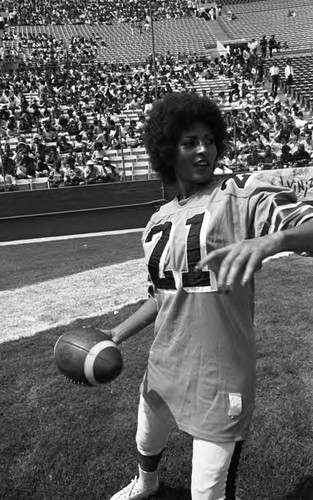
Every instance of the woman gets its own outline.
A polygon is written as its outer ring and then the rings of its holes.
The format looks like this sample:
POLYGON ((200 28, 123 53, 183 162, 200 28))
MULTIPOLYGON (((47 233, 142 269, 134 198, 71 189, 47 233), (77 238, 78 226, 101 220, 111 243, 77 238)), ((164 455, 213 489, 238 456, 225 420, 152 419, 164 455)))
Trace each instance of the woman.
POLYGON ((217 159, 222 156, 226 136, 224 119, 215 103, 194 93, 173 93, 154 103, 145 131, 145 142, 152 166, 166 183, 176 184, 179 195, 154 214, 144 231, 142 240, 150 279, 149 298, 132 316, 106 333, 118 344, 155 322, 155 335, 141 389, 136 439, 139 459, 139 476, 110 500, 145 499, 155 493, 159 486, 158 465, 171 428, 175 426, 193 436, 193 449, 191 491, 193 500, 233 500, 235 496, 235 482, 240 452, 248 433, 254 406, 255 378, 255 346, 253 328, 253 274, 260 268, 264 258, 282 251, 313 251, 313 208, 297 202, 294 191, 266 184, 255 176, 249 175, 217 180, 213 174, 217 159), (273 232, 279 228, 285 231, 273 232))

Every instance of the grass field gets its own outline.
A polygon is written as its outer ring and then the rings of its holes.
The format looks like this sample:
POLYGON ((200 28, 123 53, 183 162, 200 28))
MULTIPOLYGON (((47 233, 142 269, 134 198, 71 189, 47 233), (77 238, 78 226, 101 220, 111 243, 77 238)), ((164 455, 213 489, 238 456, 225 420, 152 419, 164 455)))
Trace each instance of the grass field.
MULTIPOLYGON (((53 348, 56 340, 65 330, 67 324, 91 324, 109 327, 129 315, 145 297, 145 277, 139 233, 129 235, 104 237, 4 247, 0 247, 2 266, 0 289, 4 335, 0 344, 1 373, 0 398, 1 431, 0 450, 0 498, 7 500, 106 500, 136 474, 136 457, 134 441, 139 384, 144 373, 148 350, 154 334, 151 327, 121 345, 125 369, 121 376, 109 385, 98 388, 88 388, 69 384, 57 370, 53 357, 53 348)), ((251 432, 244 449, 237 492, 242 500, 313 500, 313 368, 312 363, 313 341, 313 259, 291 256, 266 263, 256 279, 256 330, 258 354, 258 376, 256 409, 251 432)), ((171 435, 161 467, 161 489, 154 499, 189 500, 191 445, 191 438, 175 430, 171 435)))

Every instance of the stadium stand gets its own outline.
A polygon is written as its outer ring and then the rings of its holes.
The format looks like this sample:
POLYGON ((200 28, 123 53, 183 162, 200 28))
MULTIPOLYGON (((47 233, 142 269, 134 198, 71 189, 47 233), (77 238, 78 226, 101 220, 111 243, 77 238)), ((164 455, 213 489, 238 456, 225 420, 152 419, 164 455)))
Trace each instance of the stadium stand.
POLYGON ((142 129, 153 100, 167 93, 183 90, 209 96, 219 104, 225 113, 229 136, 226 154, 218 166, 218 174, 311 164, 313 121, 311 117, 313 97, 312 85, 313 67, 311 54, 313 6, 308 0, 300 0, 295 6, 288 0, 221 1, 221 11, 213 18, 201 15, 198 1, 183 1, 153 2, 153 27, 148 1, 128 2, 58 2, 39 6, 33 1, 15 2, 11 0, 3 3, 4 28, 0 80, 0 133, 3 170, 0 176, 0 190, 41 189, 86 184, 85 174, 88 162, 93 162, 98 172, 97 182, 112 182, 114 177, 103 163, 105 156, 119 172, 119 180, 155 179, 142 143, 142 129), (278 93, 271 91, 270 72, 272 60, 277 61, 280 73, 278 93), (264 34, 268 41, 274 33, 276 42, 272 55, 262 53, 260 41, 264 34), (291 58, 294 71, 293 85, 286 86, 284 71, 287 58, 291 58), (299 159, 298 142, 303 143, 310 157, 299 159), (289 157, 282 155, 282 149, 286 144, 290 149, 289 157), (59 169, 62 177, 55 183, 49 176, 59 176, 59 169), (292 7, 296 16, 286 15, 292 7), (152 54, 152 27, 154 47, 152 54), (282 50, 285 41, 288 50, 282 50), (8 69, 11 62, 17 65, 8 69), (299 128, 300 134, 293 134, 299 128))

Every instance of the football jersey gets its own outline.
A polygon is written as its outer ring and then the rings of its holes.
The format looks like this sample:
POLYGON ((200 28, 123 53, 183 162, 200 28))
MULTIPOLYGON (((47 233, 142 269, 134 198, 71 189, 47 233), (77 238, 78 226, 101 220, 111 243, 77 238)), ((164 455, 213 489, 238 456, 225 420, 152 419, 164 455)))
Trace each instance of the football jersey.
POLYGON ((254 407, 256 357, 253 321, 254 311, 254 284, 244 287, 238 281, 230 294, 217 294, 216 276, 213 270, 206 267, 195 273, 194 268, 197 262, 211 251, 235 242, 268 234, 289 228, 313 218, 313 208, 298 201, 293 191, 266 183, 256 176, 239 175, 222 181, 216 181, 190 197, 181 201, 177 198, 161 207, 159 211, 153 215, 143 233, 142 241, 151 285, 150 292, 156 300, 158 311, 155 323, 154 340, 150 350, 147 368, 141 387, 141 392, 148 404, 161 418, 193 436, 207 440, 223 442, 246 439, 254 407))

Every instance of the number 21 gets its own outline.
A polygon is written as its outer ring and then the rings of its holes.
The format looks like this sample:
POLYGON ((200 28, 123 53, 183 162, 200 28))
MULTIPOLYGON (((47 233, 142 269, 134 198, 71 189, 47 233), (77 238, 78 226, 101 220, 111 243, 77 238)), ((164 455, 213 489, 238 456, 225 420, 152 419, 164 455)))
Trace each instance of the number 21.
MULTIPOLYGON (((194 216, 186 220, 185 226, 189 226, 189 229, 186 244, 186 250, 187 270, 181 272, 181 283, 183 288, 206 287, 211 287, 212 271, 199 271, 196 273, 193 272, 194 267, 203 256, 201 253, 201 246, 203 249, 203 243, 201 240, 201 231, 205 218, 205 212, 194 216)), ((148 266, 150 277, 155 287, 161 289, 173 290, 177 289, 173 271, 169 270, 164 270, 166 258, 171 244, 171 232, 173 227, 172 222, 168 221, 163 224, 158 225, 153 227, 148 234, 145 241, 150 242, 155 234, 162 233, 151 254, 149 259, 148 266)))

